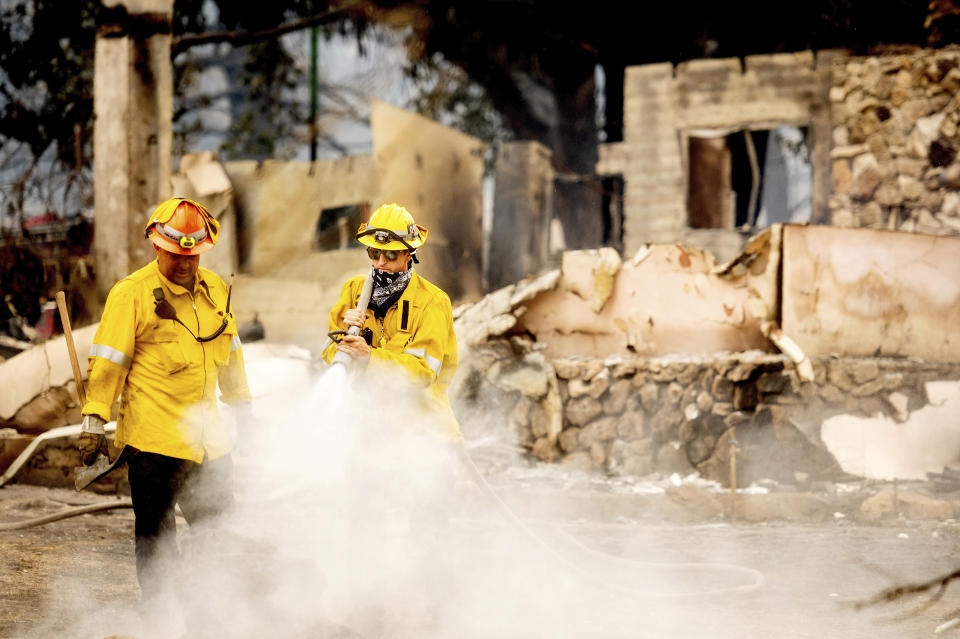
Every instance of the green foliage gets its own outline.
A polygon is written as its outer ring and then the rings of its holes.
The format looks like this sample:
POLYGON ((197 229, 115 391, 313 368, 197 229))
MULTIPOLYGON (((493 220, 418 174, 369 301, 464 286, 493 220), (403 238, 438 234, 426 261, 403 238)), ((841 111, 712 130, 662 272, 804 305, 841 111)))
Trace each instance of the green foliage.
POLYGON ((490 145, 497 145, 512 138, 512 134, 500 115, 495 109, 484 88, 473 80, 460 68, 445 62, 441 56, 436 56, 428 63, 422 63, 413 68, 413 76, 417 82, 418 91, 412 101, 413 108, 420 114, 482 140, 490 145))
POLYGON ((439 54, 428 61, 414 66, 410 71, 416 82, 417 92, 410 106, 422 115, 484 141, 487 145, 486 169, 491 172, 499 146, 514 137, 511 131, 492 103, 484 88, 473 80, 459 67, 447 63, 439 54))
POLYGON ((241 158, 264 159, 274 156, 277 143, 289 137, 306 119, 305 109, 295 101, 290 99, 290 95, 305 79, 305 73, 297 67, 293 59, 277 39, 250 45, 247 49, 246 60, 238 80, 244 95, 243 101, 234 105, 234 114, 229 137, 222 149, 225 158, 241 158))
MULTIPOLYGON (((325 32, 364 34, 370 24, 408 30, 407 48, 414 76, 422 85, 414 104, 420 112, 494 144, 511 136, 539 140, 551 148, 560 163, 582 173, 594 165, 597 140, 593 77, 596 64, 605 67, 609 83, 621 82, 626 65, 812 48, 847 47, 859 53, 877 43, 929 44, 933 31, 956 33, 956 0, 932 3, 904 0, 823 0, 778 6, 764 0, 747 0, 733 7, 713 1, 635 4, 603 0, 588 5, 541 0, 523 2, 430 0, 402 3, 395 0, 362 0, 349 4, 356 11, 322 27, 325 32)), ((34 171, 40 158, 52 158, 63 174, 74 176, 92 164, 93 64, 97 20, 104 10, 98 0, 0 0, 0 170, 10 182, 8 156, 16 150, 22 178, 45 179, 34 171)), ((281 40, 272 36, 235 54, 226 96, 234 118, 224 156, 264 158, 277 154, 278 144, 304 124, 306 115, 293 90, 306 80, 281 40)), ((326 0, 282 0, 254 3, 231 0, 174 0, 173 37, 212 31, 259 32, 340 6, 326 0)), ((204 130, 193 114, 212 100, 188 90, 204 67, 223 54, 219 44, 205 61, 200 53, 176 56, 175 63, 175 116, 179 149, 204 130)), ((619 125, 622 114, 608 113, 607 123, 613 130, 619 125)))
POLYGON ((5 3, 0 16, 0 132, 3 140, 18 140, 27 144, 36 159, 52 145, 56 145, 56 158, 67 167, 75 167, 89 163, 91 150, 89 144, 91 133, 93 70, 92 62, 95 38, 95 22, 99 4, 93 0, 73 0, 66 2, 51 0, 19 0, 5 3))

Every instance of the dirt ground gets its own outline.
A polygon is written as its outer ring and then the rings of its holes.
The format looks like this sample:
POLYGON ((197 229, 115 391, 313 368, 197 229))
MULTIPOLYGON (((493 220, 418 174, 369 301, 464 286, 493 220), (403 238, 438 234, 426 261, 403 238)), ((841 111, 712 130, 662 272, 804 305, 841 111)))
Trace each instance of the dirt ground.
MULTIPOLYGON (((32 528, 0 532, 0 590, 3 594, 3 604, 0 608, 0 637, 28 636, 40 622, 54 622, 52 627, 62 632, 61 636, 69 636, 72 620, 69 616, 52 620, 45 611, 55 601, 59 587, 88 580, 91 575, 97 575, 97 588, 87 593, 89 605, 125 603, 133 607, 139 599, 133 561, 133 515, 131 509, 119 509, 71 518, 32 528)), ((66 508, 115 498, 59 489, 13 484, 0 489, 0 522, 6 523, 31 519, 54 513, 66 508)))
MULTIPOLYGON (((721 517, 704 518, 702 506, 667 507, 668 496, 631 494, 607 482, 578 480, 541 466, 499 466, 488 458, 485 466, 492 486, 546 545, 540 549, 531 541, 530 554, 542 553, 552 545, 573 562, 555 567, 560 579, 591 580, 590 574, 598 576, 595 590, 588 583, 576 609, 556 610, 548 614, 568 615, 562 637, 654 637, 807 638, 815 636, 854 638, 929 636, 960 607, 960 585, 949 587, 938 602, 926 595, 901 602, 856 610, 854 606, 888 587, 922 581, 954 570, 960 546, 960 528, 955 520, 911 520, 901 517, 870 524, 839 516, 811 521, 730 522, 721 517), (634 591, 643 562, 671 563, 674 567, 724 564, 709 578, 742 585, 751 582, 746 570, 762 576, 762 583, 735 597, 677 597, 677 601, 648 600, 634 591), (566 493, 568 507, 537 508, 566 493), (723 566, 738 566, 738 574, 723 566)), ((23 530, 0 532, 0 636, 18 639, 57 636, 93 636, 75 633, 78 621, 107 606, 113 615, 136 614, 139 593, 134 568, 131 510, 123 509, 81 516, 23 530)), ((114 497, 14 484, 0 489, 0 523, 30 519, 74 505, 110 500, 114 497)), ((477 520, 471 501, 485 498, 477 491, 467 491, 452 522, 472 543, 512 525, 506 520, 477 520)), ((673 581, 676 594, 708 587, 700 576, 673 581)), ((427 631, 394 633, 388 625, 380 636, 452 636, 427 631)), ((483 636, 535 636, 494 629, 483 636)), ((492 618, 505 619, 517 610, 488 611, 492 618)), ((526 611, 538 609, 534 593, 526 611)), ((118 621, 118 636, 125 626, 118 621)))

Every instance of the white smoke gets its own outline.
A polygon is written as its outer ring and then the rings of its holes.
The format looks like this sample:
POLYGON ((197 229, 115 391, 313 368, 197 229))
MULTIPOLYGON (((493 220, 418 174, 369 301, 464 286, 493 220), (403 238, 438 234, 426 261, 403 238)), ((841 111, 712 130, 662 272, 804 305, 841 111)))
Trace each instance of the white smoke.
POLYGON ((154 609, 132 610, 104 602, 96 572, 80 582, 62 578, 43 616, 59 623, 34 626, 30 639, 57 635, 49 628, 72 619, 70 636, 100 638, 119 634, 139 639, 178 637, 279 638, 347 637, 582 638, 605 637, 763 637, 786 625, 793 630, 781 636, 831 635, 823 629, 842 628, 845 636, 886 636, 852 612, 838 616, 819 577, 825 573, 803 544, 783 543, 776 553, 806 559, 798 565, 784 564, 792 589, 782 579, 760 589, 755 571, 713 561, 739 562, 747 555, 751 541, 726 525, 688 530, 683 542, 669 540, 679 529, 640 527, 624 521, 611 536, 593 521, 569 522, 568 530, 579 530, 578 541, 548 522, 514 518, 476 483, 456 450, 434 432, 435 425, 408 388, 369 384, 334 367, 321 375, 311 371, 307 360, 249 358, 251 385, 261 390, 254 403, 262 427, 244 444, 235 464, 237 505, 216 529, 181 526, 175 598, 154 609), (808 599, 815 590, 818 613, 825 617, 820 631, 785 598, 797 593, 808 599))

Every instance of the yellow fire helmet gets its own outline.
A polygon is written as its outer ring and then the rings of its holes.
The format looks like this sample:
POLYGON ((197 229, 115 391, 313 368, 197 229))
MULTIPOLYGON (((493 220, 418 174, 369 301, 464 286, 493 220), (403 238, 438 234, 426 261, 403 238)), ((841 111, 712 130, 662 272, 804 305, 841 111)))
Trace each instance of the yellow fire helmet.
POLYGON ((383 205, 376 209, 370 217, 368 222, 360 225, 356 236, 359 242, 367 246, 384 250, 408 250, 413 251, 425 243, 428 231, 425 227, 415 224, 412 214, 403 207, 394 203, 383 205))
POLYGON ((167 200, 158 206, 151 216, 145 229, 145 237, 152 240, 155 245, 171 253, 183 255, 198 255, 211 249, 218 242, 219 222, 211 216, 204 206, 193 200, 175 197, 167 200))

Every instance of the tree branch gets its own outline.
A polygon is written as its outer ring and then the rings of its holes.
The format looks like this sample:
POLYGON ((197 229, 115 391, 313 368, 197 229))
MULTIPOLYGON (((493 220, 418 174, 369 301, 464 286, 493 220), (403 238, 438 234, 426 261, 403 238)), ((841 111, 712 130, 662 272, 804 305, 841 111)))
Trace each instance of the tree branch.
POLYGON ((916 584, 910 584, 892 587, 882 591, 870 599, 858 603, 853 606, 857 609, 882 603, 889 603, 910 595, 922 593, 934 589, 938 589, 931 596, 934 602, 941 598, 946 587, 953 580, 960 579, 960 568, 947 574, 916 584))
POLYGON ((331 10, 293 21, 277 27, 257 32, 217 32, 187 35, 175 38, 172 44, 172 56, 175 56, 189 48, 201 45, 222 42, 227 42, 235 46, 242 46, 258 42, 274 39, 291 32, 356 17, 366 17, 367 13, 365 4, 359 0, 355 0, 340 8, 331 10))

